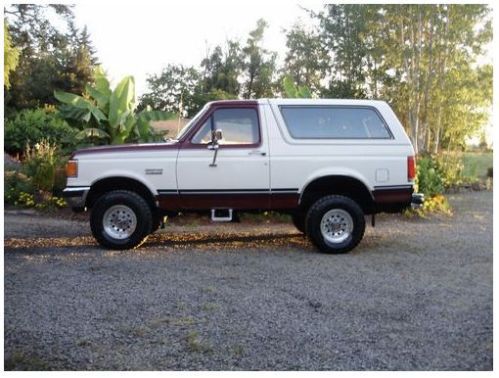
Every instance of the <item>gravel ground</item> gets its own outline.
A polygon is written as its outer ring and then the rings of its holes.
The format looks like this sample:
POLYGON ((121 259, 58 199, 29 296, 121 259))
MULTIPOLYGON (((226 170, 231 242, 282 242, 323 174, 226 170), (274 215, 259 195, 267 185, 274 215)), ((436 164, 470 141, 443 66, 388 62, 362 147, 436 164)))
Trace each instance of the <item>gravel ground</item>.
POLYGON ((249 226, 241 224, 189 227, 171 226, 151 236, 139 251, 113 252, 97 248, 86 223, 9 212, 5 214, 5 369, 101 370, 492 370, 492 192, 476 192, 453 195, 454 217, 434 216, 427 219, 408 219, 401 216, 380 216, 375 229, 369 227, 359 247, 347 255, 326 255, 318 253, 292 226, 286 224, 249 226))

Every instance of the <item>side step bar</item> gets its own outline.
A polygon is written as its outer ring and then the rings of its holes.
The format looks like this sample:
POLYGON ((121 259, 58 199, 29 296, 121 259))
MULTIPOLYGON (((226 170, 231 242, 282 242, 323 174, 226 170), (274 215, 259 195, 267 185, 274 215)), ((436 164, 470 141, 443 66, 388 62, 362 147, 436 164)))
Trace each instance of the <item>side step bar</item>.
POLYGON ((231 222, 233 218, 233 209, 211 209, 211 220, 214 222, 231 222))

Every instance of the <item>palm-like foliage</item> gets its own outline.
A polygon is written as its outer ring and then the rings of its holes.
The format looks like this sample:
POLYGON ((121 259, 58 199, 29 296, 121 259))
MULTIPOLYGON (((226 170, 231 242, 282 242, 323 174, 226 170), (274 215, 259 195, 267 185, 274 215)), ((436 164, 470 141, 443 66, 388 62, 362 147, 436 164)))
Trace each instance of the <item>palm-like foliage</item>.
POLYGON ((149 142, 159 140, 162 135, 155 132, 151 125, 151 121, 172 119, 176 116, 171 113, 160 111, 154 111, 148 108, 136 113, 135 92, 135 85, 133 76, 125 76, 112 91, 110 84, 103 70, 99 67, 95 71, 94 84, 86 86, 86 93, 82 96, 60 91, 54 91, 55 98, 63 104, 60 108, 60 112, 63 117, 71 121, 75 121, 84 127, 77 137, 82 139, 89 138, 101 139, 110 144, 120 144, 128 142, 149 142))

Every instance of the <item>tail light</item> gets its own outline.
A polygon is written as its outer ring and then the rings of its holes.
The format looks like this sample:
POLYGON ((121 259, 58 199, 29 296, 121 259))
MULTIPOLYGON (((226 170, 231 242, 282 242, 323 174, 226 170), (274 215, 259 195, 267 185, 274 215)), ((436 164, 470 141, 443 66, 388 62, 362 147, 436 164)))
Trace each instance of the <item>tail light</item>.
POLYGON ((77 160, 69 160, 66 165, 66 176, 69 177, 77 177, 78 171, 78 164, 77 160))
POLYGON ((407 159, 407 173, 408 181, 412 181, 415 179, 416 175, 416 168, 415 157, 413 156, 408 156, 407 159))

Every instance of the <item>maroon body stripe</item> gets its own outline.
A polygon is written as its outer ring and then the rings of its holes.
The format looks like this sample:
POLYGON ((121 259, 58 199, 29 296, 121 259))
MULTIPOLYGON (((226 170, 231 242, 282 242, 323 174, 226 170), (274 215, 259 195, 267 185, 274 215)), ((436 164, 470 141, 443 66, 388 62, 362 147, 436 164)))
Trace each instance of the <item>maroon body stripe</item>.
POLYGON ((279 193, 242 193, 192 194, 188 193, 182 194, 161 194, 157 196, 160 208, 169 211, 196 210, 208 210, 214 208, 231 208, 237 210, 265 210, 292 209, 298 207, 299 194, 279 193))
POLYGON ((373 195, 375 203, 382 205, 387 204, 399 204, 410 203, 412 199, 413 187, 408 187, 406 188, 382 189, 377 189, 373 191, 373 195))

